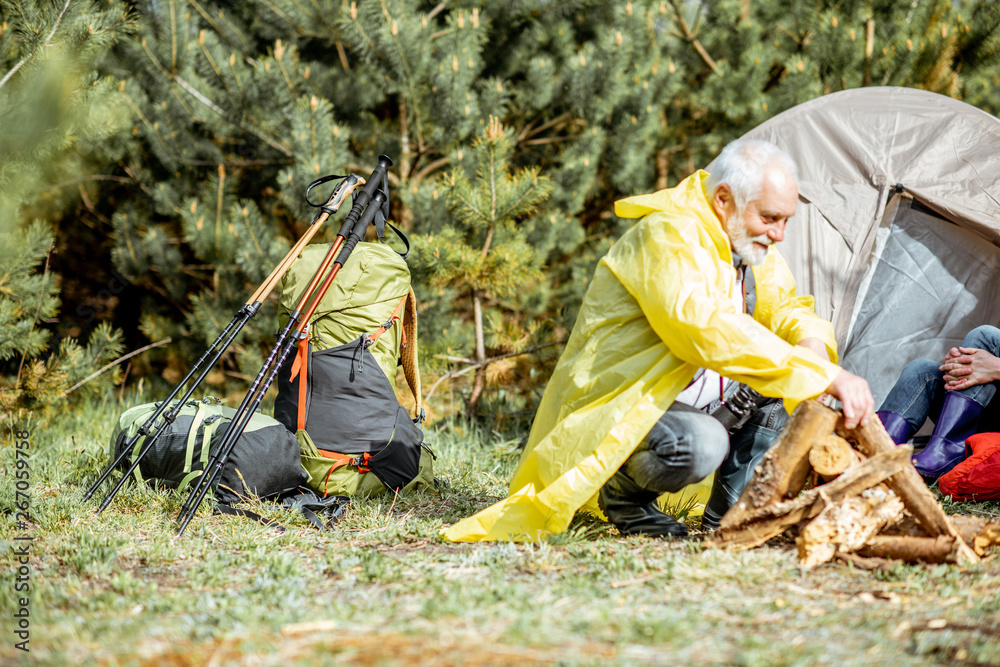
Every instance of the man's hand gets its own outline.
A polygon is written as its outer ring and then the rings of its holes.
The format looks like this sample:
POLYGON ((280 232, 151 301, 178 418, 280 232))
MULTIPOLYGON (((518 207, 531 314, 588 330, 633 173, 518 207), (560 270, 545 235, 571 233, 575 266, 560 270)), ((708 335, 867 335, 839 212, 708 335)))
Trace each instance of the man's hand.
POLYGON ((1000 360, 985 350, 974 348, 959 347, 950 349, 939 369, 944 372, 945 390, 957 390, 964 389, 974 386, 1000 380, 1000 360))
POLYGON ((866 380, 842 369, 827 389, 827 393, 841 400, 844 419, 844 424, 847 429, 852 429, 859 425, 865 425, 872 416, 874 409, 874 399, 866 380))

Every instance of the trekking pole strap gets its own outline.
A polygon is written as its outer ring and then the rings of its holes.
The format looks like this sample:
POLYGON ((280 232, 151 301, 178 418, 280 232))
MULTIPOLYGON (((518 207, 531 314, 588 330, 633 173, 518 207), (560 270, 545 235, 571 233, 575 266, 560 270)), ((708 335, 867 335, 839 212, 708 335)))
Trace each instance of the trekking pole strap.
POLYGON ((410 249, 410 243, 408 237, 404 233, 404 232, 394 225, 390 223, 386 223, 402 241, 405 247, 405 251, 401 253, 397 252, 404 260, 407 259, 410 249))

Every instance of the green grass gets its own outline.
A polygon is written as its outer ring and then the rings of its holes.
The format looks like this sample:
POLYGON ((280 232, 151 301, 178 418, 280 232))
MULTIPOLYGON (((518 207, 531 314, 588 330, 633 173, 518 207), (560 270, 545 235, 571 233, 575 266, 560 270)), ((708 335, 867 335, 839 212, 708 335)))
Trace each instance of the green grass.
MULTIPOLYGON (((541 544, 449 544, 437 537, 438 529, 502 498, 517 458, 516 443, 446 425, 428 431, 442 488, 409 496, 356 501, 334 532, 321 533, 296 514, 269 512, 290 528, 282 535, 252 521, 212 515, 207 502, 182 538, 176 540, 173 521, 183 497, 129 485, 101 516, 80 499, 106 463, 106 439, 121 406, 111 397, 71 411, 57 426, 31 435, 31 526, 19 531, 13 515, 15 454, 9 440, 0 451, 1 548, 11 555, 18 535, 31 534, 30 655, 14 650, 11 618, 19 607, 14 587, 17 562, 5 555, 0 583, 0 614, 4 619, 0 663, 62 665, 375 665, 634 664, 837 665, 996 664, 1000 662, 1000 565, 995 555, 975 567, 902 565, 874 574, 836 563, 801 572, 792 542, 778 540, 763 548, 735 553, 705 549, 698 539, 675 543, 620 537, 603 523, 580 517, 567 532, 541 544)), ((996 503, 949 505, 949 511, 1000 516, 996 503)), ((125 406, 141 401, 126 394, 125 406)))

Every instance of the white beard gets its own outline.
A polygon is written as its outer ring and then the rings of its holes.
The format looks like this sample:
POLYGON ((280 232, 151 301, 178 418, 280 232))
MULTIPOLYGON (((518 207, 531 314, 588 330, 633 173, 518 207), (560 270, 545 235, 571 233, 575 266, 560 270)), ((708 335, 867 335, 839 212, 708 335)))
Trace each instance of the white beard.
POLYGON ((774 242, 766 234, 754 237, 749 236, 741 220, 739 225, 734 225, 734 228, 729 233, 730 240, 734 250, 743 260, 747 265, 758 265, 763 263, 767 257, 768 247, 774 242), (758 248, 755 243, 763 244, 766 248, 758 248))

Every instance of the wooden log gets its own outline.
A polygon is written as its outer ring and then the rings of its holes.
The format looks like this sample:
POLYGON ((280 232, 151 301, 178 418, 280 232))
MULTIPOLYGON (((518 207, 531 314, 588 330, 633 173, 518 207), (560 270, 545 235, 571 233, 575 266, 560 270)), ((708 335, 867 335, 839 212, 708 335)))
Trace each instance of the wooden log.
POLYGON ((891 560, 882 558, 866 558, 859 556, 855 553, 851 553, 837 552, 836 558, 844 562, 852 564, 856 568, 868 571, 889 571, 895 563, 891 560))
MULTIPOLYGON (((983 556, 987 548, 1000 545, 1000 521, 993 521, 982 517, 967 515, 949 515, 949 519, 963 541, 971 547, 978 556, 983 556)), ((889 535, 929 537, 928 534, 914 517, 908 515, 901 522, 887 528, 883 533, 889 535)))
POLYGON ((753 476, 737 502, 730 508, 720 521, 720 528, 733 527, 743 523, 745 518, 754 511, 778 501, 796 496, 802 490, 810 471, 808 456, 814 441, 833 433, 839 414, 814 400, 799 403, 781 434, 755 470, 753 476))
POLYGON ((868 544, 857 551, 860 556, 901 560, 908 562, 945 563, 953 563, 960 562, 962 545, 968 547, 957 537, 942 535, 934 537, 891 536, 880 535, 872 538, 868 544))
POLYGON ((744 516, 739 524, 722 528, 705 541, 708 546, 731 549, 743 549, 755 547, 778 535, 789 527, 816 516, 829 504, 838 502, 844 498, 858 494, 884 481, 908 465, 912 447, 902 446, 860 462, 849 468, 833 481, 809 490, 797 498, 768 505, 744 516))
POLYGON ((838 503, 828 505, 802 529, 795 540, 801 564, 805 568, 810 568, 828 561, 839 553, 849 553, 861 548, 872 537, 879 533, 885 526, 896 522, 902 517, 903 503, 884 483, 856 495, 847 497, 838 503))
POLYGON ((809 463, 814 470, 828 480, 840 474, 850 466, 859 461, 860 457, 847 440, 835 434, 831 434, 814 442, 809 452, 809 463))
MULTIPOLYGON (((944 535, 955 538, 959 542, 957 563, 977 563, 979 559, 975 552, 961 539, 945 513, 912 464, 906 467, 887 481, 888 485, 900 497, 908 511, 917 519, 930 536, 944 535)), ((849 431, 844 428, 842 419, 836 426, 837 433, 851 442, 865 455, 872 456, 898 448, 887 434, 879 419, 871 417, 866 424, 849 431)))

